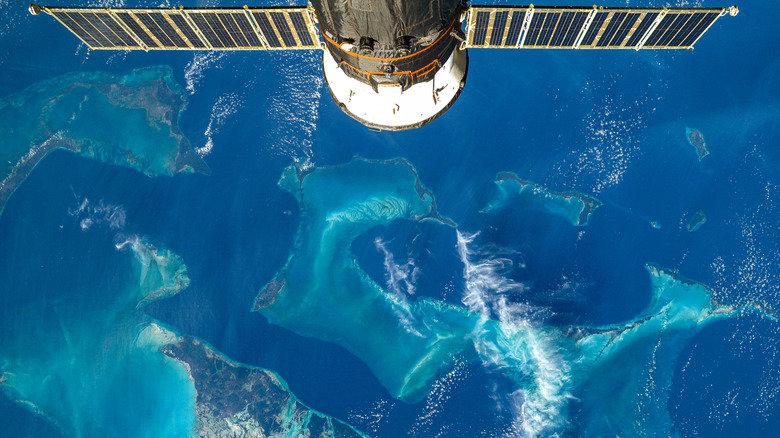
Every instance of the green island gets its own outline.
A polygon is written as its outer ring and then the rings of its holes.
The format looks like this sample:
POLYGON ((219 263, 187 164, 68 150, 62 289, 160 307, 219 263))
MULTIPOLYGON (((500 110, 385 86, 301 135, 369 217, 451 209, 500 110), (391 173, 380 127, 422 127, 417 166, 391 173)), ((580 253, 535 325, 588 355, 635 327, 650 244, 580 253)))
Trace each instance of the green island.
POLYGON ((694 147, 697 153, 699 160, 700 161, 709 154, 704 137, 697 129, 693 128, 686 127, 686 137, 690 145, 694 147))
POLYGON ((693 232, 699 229, 707 220, 705 213, 702 211, 697 211, 692 217, 686 227, 689 232, 693 232))

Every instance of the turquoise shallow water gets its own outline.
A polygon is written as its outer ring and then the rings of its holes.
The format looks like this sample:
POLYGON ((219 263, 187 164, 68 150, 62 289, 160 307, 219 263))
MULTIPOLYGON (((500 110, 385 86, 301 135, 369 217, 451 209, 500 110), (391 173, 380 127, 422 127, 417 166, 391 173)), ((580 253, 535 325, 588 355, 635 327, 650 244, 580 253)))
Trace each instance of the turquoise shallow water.
MULTIPOLYGON (((255 308, 272 322, 302 335, 339 343, 364 361, 392 395, 409 402, 420 401, 432 391, 435 379, 453 365, 455 357, 481 361, 505 374, 515 383, 517 418, 509 430, 530 435, 553 433, 566 428, 565 414, 571 409, 581 417, 584 433, 595 436, 612 432, 671 434, 671 423, 665 406, 675 361, 684 343, 715 318, 733 316, 740 308, 717 304, 711 289, 653 265, 648 265, 653 291, 649 306, 632 320, 612 326, 543 328, 533 324, 528 310, 509 302, 498 293, 514 287, 501 277, 492 260, 473 260, 472 242, 475 236, 458 233, 458 249, 464 268, 465 289, 462 308, 427 298, 408 302, 405 296, 386 291, 361 270, 350 250, 353 240, 372 227, 397 219, 430 220, 436 204, 432 193, 423 187, 412 167, 405 161, 380 162, 357 159, 340 166, 302 170, 289 166, 278 185, 292 192, 301 204, 301 226, 296 249, 285 267, 258 295, 255 308)), ((560 214, 569 202, 548 194, 534 199, 534 207, 560 214)), ((579 200, 570 218, 575 225, 584 204, 579 200)))
POLYGON ((69 273, 60 273, 60 289, 46 291, 45 300, 36 299, 15 307, 14 318, 4 318, 0 362, 4 380, 3 390, 6 396, 51 420, 68 436, 84 437, 101 436, 187 436, 194 423, 194 388, 184 367, 160 353, 159 348, 169 340, 141 310, 142 302, 175 294, 190 284, 181 258, 165 250, 159 250, 134 238, 126 242, 120 255, 98 267, 95 261, 88 261, 69 273), (90 277, 93 287, 70 287, 72 275, 90 277), (110 278, 120 272, 120 278, 110 278))

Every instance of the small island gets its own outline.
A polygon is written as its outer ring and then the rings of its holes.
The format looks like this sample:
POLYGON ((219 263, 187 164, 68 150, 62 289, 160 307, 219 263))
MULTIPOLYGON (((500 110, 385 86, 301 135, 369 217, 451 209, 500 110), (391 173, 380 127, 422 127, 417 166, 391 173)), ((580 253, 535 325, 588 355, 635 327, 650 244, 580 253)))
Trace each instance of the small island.
POLYGON ((697 153, 699 160, 700 161, 709 154, 704 137, 698 130, 694 128, 686 127, 686 137, 689 144, 694 147, 697 153))
POLYGON ((169 67, 162 66, 135 70, 122 77, 102 72, 86 72, 63 75, 34 85, 18 93, 0 99, 0 164, 0 193, 0 213, 9 198, 43 158, 53 150, 62 149, 106 163, 133 168, 149 176, 170 175, 179 172, 198 172, 207 174, 211 171, 180 131, 178 125, 179 115, 187 106, 186 94, 176 82, 169 67))
POLYGON ((687 229, 689 232, 693 232, 699 229, 707 220, 705 213, 702 211, 697 211, 693 216, 687 225, 687 229))
POLYGON ((662 226, 661 226, 660 222, 656 221, 650 221, 650 226, 655 229, 661 229, 662 226))
POLYGON ((501 172, 496 177, 495 182, 500 191, 499 196, 485 208, 481 211, 485 213, 508 206, 510 200, 516 200, 513 204, 531 209, 540 210, 567 219, 573 226, 583 226, 587 225, 591 216, 603 203, 597 198, 573 191, 566 191, 560 192, 551 190, 541 186, 536 183, 522 179, 512 172, 501 172))

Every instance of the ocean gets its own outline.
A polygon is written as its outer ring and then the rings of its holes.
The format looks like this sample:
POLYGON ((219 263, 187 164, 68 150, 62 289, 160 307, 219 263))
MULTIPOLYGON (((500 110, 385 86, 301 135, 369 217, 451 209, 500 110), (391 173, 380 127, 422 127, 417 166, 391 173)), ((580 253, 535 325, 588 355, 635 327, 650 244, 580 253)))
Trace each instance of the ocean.
MULTIPOLYGON (((780 235, 779 212, 780 59, 773 47, 780 36, 772 21, 779 7, 756 2, 740 4, 740 15, 720 19, 692 51, 471 51, 467 88, 450 111, 426 127, 406 132, 373 132, 351 120, 332 101, 321 76, 321 53, 132 53, 90 52, 49 16, 30 17, 24 5, 0 0, 4 21, 0 35, 0 96, 17 96, 30 86, 65 75, 109 74, 116 83, 135 69, 164 65, 187 104, 176 125, 208 170, 187 172, 58 149, 45 156, 11 194, 0 216, 0 320, 1 422, 6 436, 185 436, 196 423, 194 391, 185 367, 158 350, 178 333, 197 337, 234 362, 275 371, 301 404, 377 437, 568 436, 766 436, 780 426, 777 365, 780 235), (557 211, 563 192, 585 195, 601 201, 586 223, 579 226, 557 211), (495 180, 503 171, 539 185, 533 203, 501 191, 495 180), (256 297, 276 278, 286 285, 273 305, 256 309, 256 297), (699 130, 710 154, 700 159, 685 130, 699 130), (697 230, 688 230, 698 211, 707 217, 697 230), (434 198, 438 219, 430 220, 434 198)), ((139 119, 104 111, 90 134, 90 114, 81 113, 82 136, 111 137, 111 124, 146 134, 139 119)), ((154 164, 172 152, 146 141, 143 152, 154 164)), ((704 0, 694 6, 728 6, 704 0)), ((5 151, 22 146, 0 142, 5 151)), ((124 6, 152 5, 127 1, 124 6)))

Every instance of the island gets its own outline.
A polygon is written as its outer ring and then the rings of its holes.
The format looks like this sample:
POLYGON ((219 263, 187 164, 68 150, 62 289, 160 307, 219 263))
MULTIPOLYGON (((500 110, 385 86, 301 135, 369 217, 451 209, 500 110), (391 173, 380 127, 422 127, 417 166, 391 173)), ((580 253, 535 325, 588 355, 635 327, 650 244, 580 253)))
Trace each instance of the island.
MULTIPOLYGON (((3 336, 0 340, 0 391, 15 403, 47 420, 65 436, 186 437, 190 436, 243 438, 277 436, 308 436, 355 437, 363 435, 346 424, 309 408, 300 403, 280 377, 271 371, 234 363, 203 341, 183 335, 153 319, 142 310, 147 303, 171 297, 185 290, 191 283, 184 260, 175 253, 136 236, 128 236, 115 244, 116 250, 106 271, 107 282, 89 281, 96 287, 70 289, 67 281, 63 291, 47 291, 54 299, 46 301, 15 302, 3 324, 3 336)), ((94 275, 77 267, 74 276, 94 275)))
POLYGON ((694 147, 697 153, 699 160, 700 161, 709 154, 704 137, 697 129, 686 127, 686 137, 689 144, 694 147))
POLYGON ((427 396, 440 370, 469 346, 468 334, 476 322, 466 310, 431 300, 407 302, 384 290, 362 270, 350 249, 352 242, 364 232, 379 225, 388 225, 395 220, 428 221, 451 227, 456 225, 453 221, 439 214, 434 196, 421 182, 414 167, 405 159, 371 160, 357 157, 342 165, 305 168, 292 165, 285 169, 278 185, 300 200, 301 217, 296 244, 285 266, 258 293, 253 308, 274 323, 302 335, 337 343, 363 360, 391 393, 404 401, 417 402, 427 396))
POLYGON ((196 416, 195 433, 198 437, 229 437, 240 438, 282 436, 339 437, 361 437, 365 436, 347 424, 306 407, 290 392, 286 384, 277 374, 270 371, 233 362, 202 341, 185 335, 177 338, 175 342, 162 346, 161 351, 184 366, 189 374, 196 390, 195 409, 196 416))
MULTIPOLYGON (((344 165, 298 169, 294 165, 285 169, 278 185, 292 193, 300 202, 301 220, 295 245, 286 263, 259 293, 252 308, 273 323, 305 336, 339 344, 366 363, 382 385, 396 398, 407 403, 417 403, 431 394, 436 383, 459 363, 478 363, 505 376, 514 384, 511 410, 515 413, 511 435, 543 436, 566 435, 572 417, 580 417, 588 436, 640 435, 669 436, 673 430, 666 407, 676 362, 683 345, 711 321, 732 316, 744 309, 762 310, 756 306, 720 304, 712 289, 653 264, 647 265, 649 302, 646 308, 628 320, 608 325, 549 326, 534 323, 498 290, 506 283, 496 272, 484 267, 490 264, 476 248, 475 236, 455 228, 456 246, 463 267, 461 306, 423 296, 403 297, 390 293, 365 273, 351 249, 353 241, 373 227, 386 226, 396 220, 428 220, 441 226, 454 226, 436 212, 434 195, 422 186, 414 168, 404 160, 380 161, 356 158, 344 165), (647 387, 648 378, 656 384, 647 387)), ((596 206, 596 201, 582 202, 571 219, 576 223, 584 205, 596 206)), ((513 178, 502 178, 512 184, 520 185, 513 178)), ((241 405, 233 407, 230 412, 240 411, 241 405)))
POLYGON ((652 436, 673 436, 673 425, 667 407, 675 364, 683 347, 695 334, 714 321, 734 317, 742 312, 750 311, 771 319, 777 317, 764 311, 762 307, 751 303, 737 304, 723 303, 712 288, 684 277, 674 270, 648 262, 646 269, 650 276, 652 290, 649 303, 645 309, 628 321, 604 326, 571 328, 569 335, 574 342, 577 360, 573 362, 572 375, 578 382, 575 394, 582 406, 587 406, 588 420, 584 435, 589 436, 621 435, 640 436, 652 431, 652 436))
POLYGON ((702 211, 697 211, 692 217, 688 223, 686 227, 689 232, 693 232, 699 229, 707 220, 705 213, 702 211))
POLYGON ((597 198, 573 191, 567 191, 559 192, 548 189, 533 182, 522 179, 512 172, 500 172, 496 177, 495 182, 499 190, 498 197, 482 210, 483 213, 494 211, 509 205, 541 211, 561 217, 567 220, 574 226, 584 226, 588 224, 591 216, 603 203, 597 198))
POLYGON ((171 67, 161 66, 135 70, 124 76, 98 72, 73 73, 53 78, 31 86, 19 93, 0 99, 0 164, 0 200, 0 213, 9 198, 43 158, 53 150, 62 149, 103 162, 132 168, 150 176, 171 175, 177 172, 197 172, 208 174, 210 170, 178 128, 179 115, 187 106, 186 94, 174 79, 171 67))

